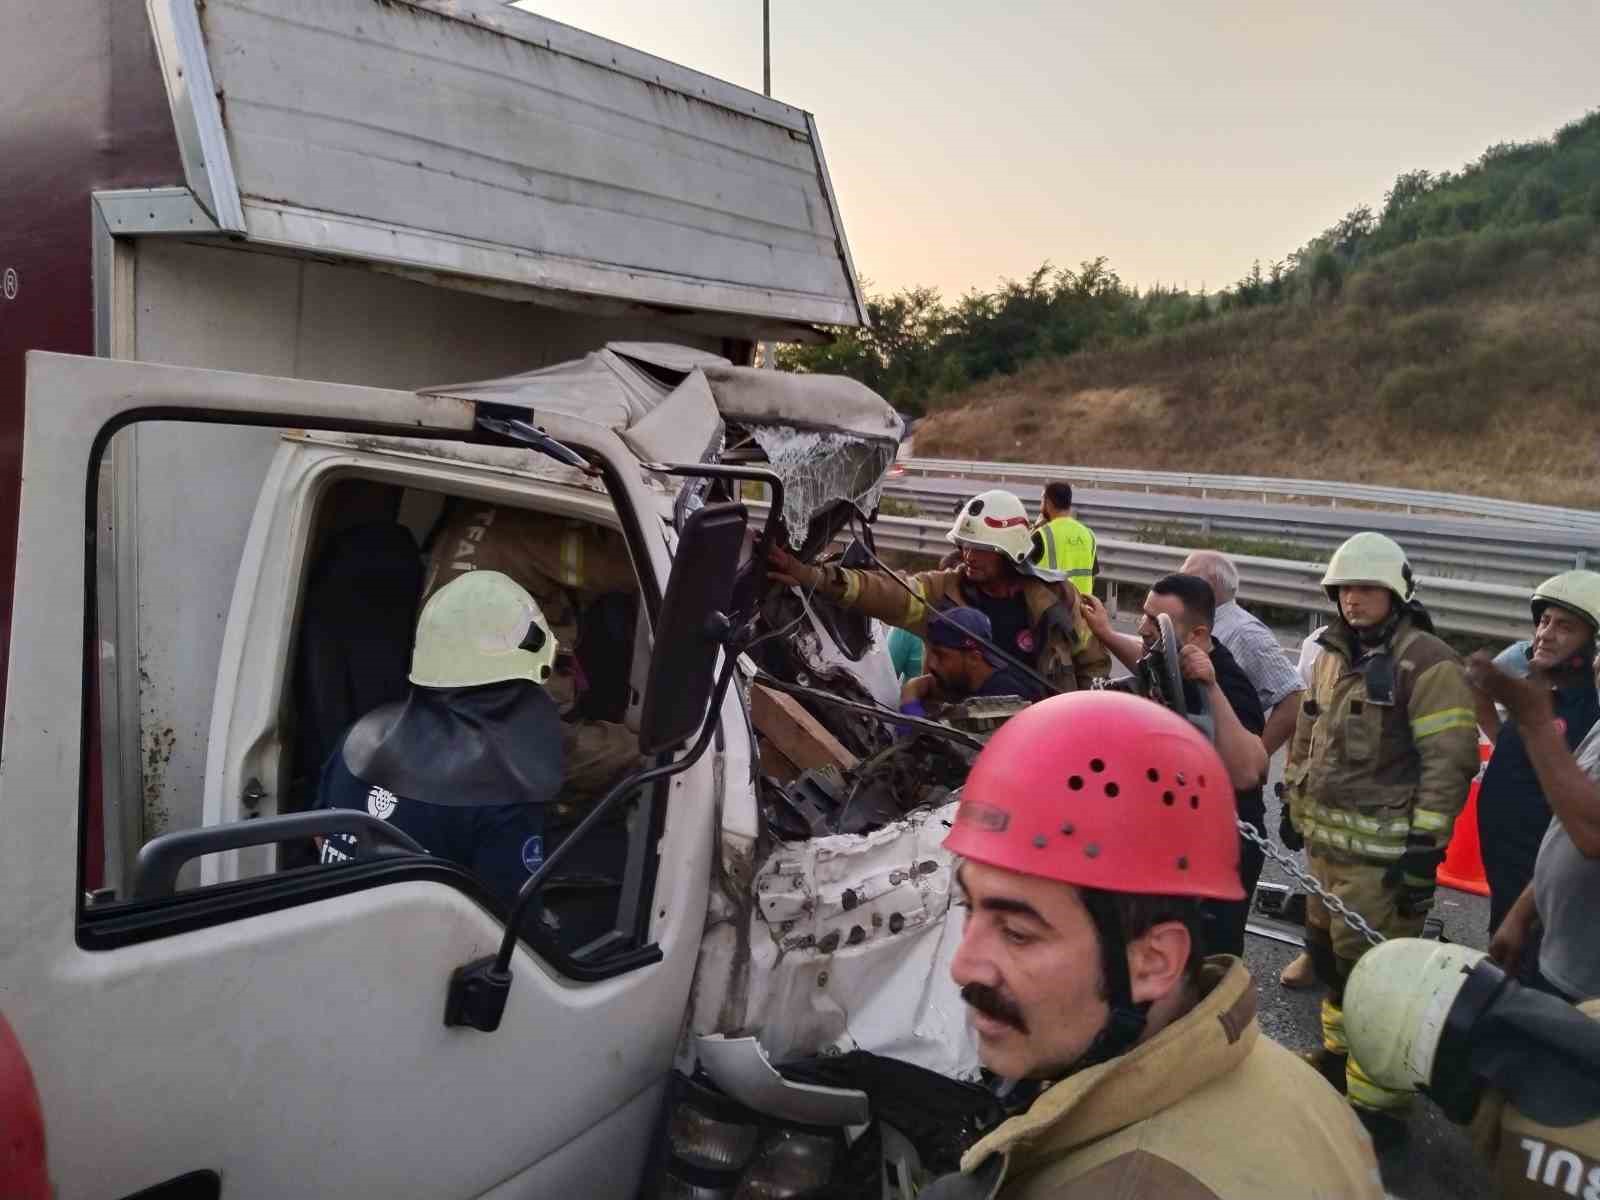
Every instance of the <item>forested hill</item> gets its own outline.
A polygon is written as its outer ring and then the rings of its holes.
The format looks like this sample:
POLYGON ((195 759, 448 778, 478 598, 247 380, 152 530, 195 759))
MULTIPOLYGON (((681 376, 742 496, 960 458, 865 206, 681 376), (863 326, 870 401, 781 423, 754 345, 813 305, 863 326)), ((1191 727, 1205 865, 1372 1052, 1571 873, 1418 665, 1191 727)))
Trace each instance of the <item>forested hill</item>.
POLYGON ((1459 172, 1400 175, 1377 213, 1363 205, 1279 263, 1257 264, 1235 286, 1213 295, 1125 287, 1102 259, 1072 271, 1049 268, 948 305, 926 288, 871 299, 875 328, 866 335, 847 330, 828 348, 785 348, 783 364, 798 369, 843 370, 876 388, 904 410, 931 413, 916 435, 918 454, 1335 478, 1488 494, 1600 508, 1600 111, 1539 142, 1494 146, 1459 172))

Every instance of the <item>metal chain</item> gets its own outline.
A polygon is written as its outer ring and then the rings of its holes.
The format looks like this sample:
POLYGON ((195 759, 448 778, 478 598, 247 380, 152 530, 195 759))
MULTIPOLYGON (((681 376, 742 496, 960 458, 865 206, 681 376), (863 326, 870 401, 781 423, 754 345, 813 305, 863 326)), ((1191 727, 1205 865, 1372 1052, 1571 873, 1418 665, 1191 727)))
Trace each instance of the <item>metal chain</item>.
POLYGON ((1256 845, 1299 884, 1319 897, 1327 908, 1336 914, 1373 946, 1381 945, 1386 940, 1362 916, 1325 888, 1297 863, 1293 855, 1280 851, 1251 825, 1241 820, 1235 820, 1241 835, 1256 845))

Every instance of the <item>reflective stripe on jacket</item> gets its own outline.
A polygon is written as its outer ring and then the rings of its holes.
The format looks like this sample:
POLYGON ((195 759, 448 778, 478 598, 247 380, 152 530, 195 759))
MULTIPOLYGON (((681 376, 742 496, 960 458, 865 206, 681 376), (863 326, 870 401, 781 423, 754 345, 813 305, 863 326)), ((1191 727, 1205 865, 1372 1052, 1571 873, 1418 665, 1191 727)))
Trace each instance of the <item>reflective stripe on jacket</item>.
POLYGON ((1337 620, 1318 638, 1324 652, 1316 662, 1310 688, 1306 691, 1285 774, 1294 821, 1312 851, 1345 861, 1393 863, 1411 846, 1444 849, 1478 768, 1477 731, 1471 692, 1458 658, 1447 645, 1403 616, 1385 646, 1392 662, 1392 692, 1387 701, 1369 686, 1372 651, 1356 659, 1354 630, 1337 620))
POLYGON ((1088 594, 1092 589, 1097 560, 1097 541, 1093 531, 1073 517, 1063 515, 1045 523, 1036 530, 1042 542, 1043 554, 1038 565, 1073 583, 1080 593, 1088 594))

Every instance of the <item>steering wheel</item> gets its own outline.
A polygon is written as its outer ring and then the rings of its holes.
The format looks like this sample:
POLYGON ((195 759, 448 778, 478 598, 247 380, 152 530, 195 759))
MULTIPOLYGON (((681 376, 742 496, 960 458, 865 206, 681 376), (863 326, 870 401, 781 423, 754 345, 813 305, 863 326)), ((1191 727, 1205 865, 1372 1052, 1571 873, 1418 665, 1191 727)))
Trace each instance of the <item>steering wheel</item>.
POLYGON ((1215 727, 1208 694, 1201 689, 1199 713, 1190 713, 1180 667, 1180 649, 1175 628, 1170 616, 1161 612, 1156 618, 1159 632, 1158 642, 1138 661, 1139 674, 1146 696, 1186 718, 1210 739, 1214 741, 1215 727))

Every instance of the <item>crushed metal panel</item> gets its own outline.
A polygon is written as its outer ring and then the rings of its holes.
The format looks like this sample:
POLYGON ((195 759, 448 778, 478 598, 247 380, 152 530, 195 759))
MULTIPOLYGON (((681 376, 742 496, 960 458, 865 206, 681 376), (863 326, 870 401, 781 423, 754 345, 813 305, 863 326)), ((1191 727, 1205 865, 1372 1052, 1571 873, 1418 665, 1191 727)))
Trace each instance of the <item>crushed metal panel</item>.
MULTIPOLYGON (((865 319, 810 125, 799 111, 520 11, 469 3, 386 3, 379 0, 208 0, 199 23, 248 236, 254 241, 581 294, 792 321, 859 326, 865 319)), ((151 0, 164 10, 193 0, 151 0)))
POLYGON ((961 922, 950 919, 954 858, 941 848, 956 809, 952 802, 937 809, 920 811, 870 834, 830 836, 781 845, 756 867, 752 891, 739 906, 726 897, 714 902, 701 955, 690 1028, 697 1034, 720 1032, 755 1036, 772 1062, 781 1063, 834 1050, 862 1049, 910 1062, 952 1077, 972 1077, 978 1069, 977 1051, 949 965, 961 936, 961 922), (730 995, 741 999, 734 1012, 722 999, 730 995))

